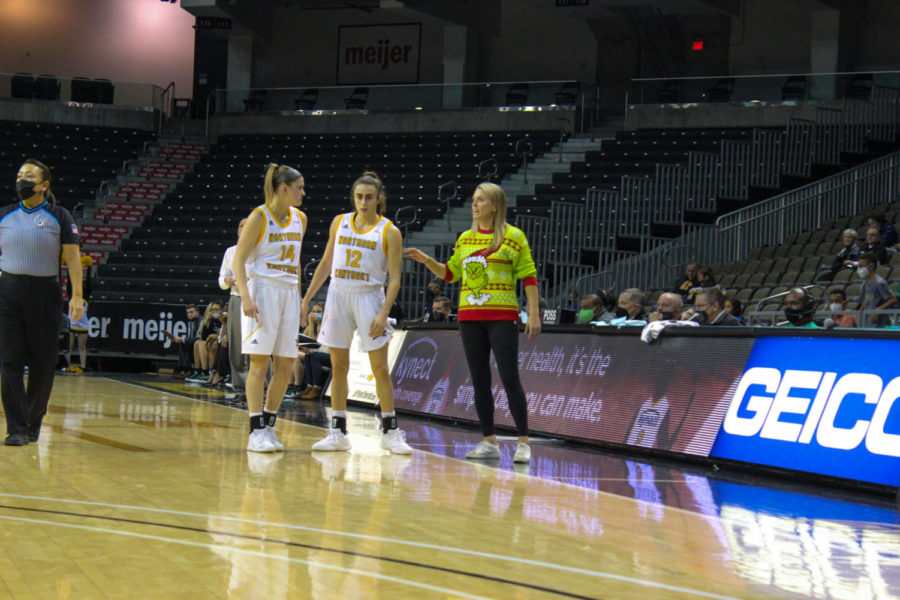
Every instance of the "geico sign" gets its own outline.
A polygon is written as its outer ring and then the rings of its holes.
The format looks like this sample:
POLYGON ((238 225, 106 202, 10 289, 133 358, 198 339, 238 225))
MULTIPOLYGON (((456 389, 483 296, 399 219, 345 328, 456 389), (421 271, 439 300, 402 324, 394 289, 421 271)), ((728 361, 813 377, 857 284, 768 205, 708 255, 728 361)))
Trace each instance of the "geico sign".
POLYGON ((756 367, 746 371, 740 381, 723 424, 725 433, 740 436, 750 436, 808 444, 814 437, 820 446, 842 450, 852 450, 865 440, 866 449, 875 454, 900 457, 900 435, 885 433, 885 424, 892 408, 900 395, 900 377, 894 378, 885 387, 880 376, 867 373, 848 373, 839 378, 832 372, 788 370, 783 374, 776 368, 756 367), (870 421, 854 416, 852 420, 842 413, 842 422, 853 422, 852 427, 836 427, 835 419, 847 395, 862 395, 865 403, 877 405, 870 421), (792 391, 797 389, 816 390, 813 399, 792 396, 792 391), (782 421, 780 416, 788 414, 805 415, 803 423, 782 421), (767 395, 747 395, 750 386, 763 386, 767 395))

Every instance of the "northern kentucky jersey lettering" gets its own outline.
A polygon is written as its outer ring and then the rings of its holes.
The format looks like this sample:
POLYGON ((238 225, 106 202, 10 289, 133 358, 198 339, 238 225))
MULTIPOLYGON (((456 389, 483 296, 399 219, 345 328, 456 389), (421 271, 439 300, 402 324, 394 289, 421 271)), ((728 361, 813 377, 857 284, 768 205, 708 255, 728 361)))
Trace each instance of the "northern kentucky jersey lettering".
POLYGON ((250 275, 296 285, 298 281, 303 232, 303 227, 300 213, 297 208, 291 206, 289 216, 285 223, 280 223, 277 218, 262 204, 253 210, 261 210, 265 216, 265 224, 261 235, 248 260, 248 271, 250 275))
POLYGON ((378 288, 384 284, 387 274, 387 259, 385 241, 386 230, 392 222, 382 216, 371 228, 360 230, 353 223, 354 212, 342 215, 335 239, 331 276, 332 284, 338 289, 363 291, 378 288))

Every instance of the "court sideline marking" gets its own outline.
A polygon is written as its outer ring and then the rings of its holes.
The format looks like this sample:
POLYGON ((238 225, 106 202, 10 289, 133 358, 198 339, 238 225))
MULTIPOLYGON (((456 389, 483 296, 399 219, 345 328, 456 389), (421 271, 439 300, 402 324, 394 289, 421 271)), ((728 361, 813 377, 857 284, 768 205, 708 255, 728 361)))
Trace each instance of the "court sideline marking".
POLYGON ((210 518, 241 523, 290 529, 314 533, 327 534, 371 541, 383 542, 461 554, 522 564, 618 581, 717 600, 740 600, 735 597, 721 595, 683 587, 610 573, 595 571, 540 561, 440 545, 334 530, 291 524, 248 519, 223 515, 207 514, 156 508, 96 502, 14 494, 0 492, 0 497, 64 503, 79 504, 98 507, 140 511, 206 519, 210 518))
POLYGON ((442 593, 449 593, 473 600, 493 600, 487 597, 474 595, 459 591, 382 574, 297 558, 269 554, 262 552, 218 544, 210 544, 160 536, 75 524, 62 523, 44 520, 0 515, 0 519, 35 524, 49 525, 124 536, 178 544, 215 550, 220 550, 279 560, 304 564, 392 582, 442 593))

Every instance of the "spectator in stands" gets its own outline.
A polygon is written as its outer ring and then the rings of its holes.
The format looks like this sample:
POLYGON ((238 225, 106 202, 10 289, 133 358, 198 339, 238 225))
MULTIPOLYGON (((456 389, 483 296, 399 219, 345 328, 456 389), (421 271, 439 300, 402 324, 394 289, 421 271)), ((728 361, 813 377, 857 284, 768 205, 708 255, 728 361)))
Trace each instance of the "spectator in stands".
POLYGON ((680 318, 684 308, 683 301, 679 295, 671 292, 667 292, 660 295, 657 301, 657 310, 649 314, 649 321, 670 320, 676 320, 680 318))
POLYGON ((701 288, 714 287, 717 285, 713 275, 713 272, 710 266, 701 266, 698 271, 698 278, 701 288))
POLYGON ((198 338, 194 344, 194 361, 199 367, 199 373, 185 379, 189 382, 202 383, 210 381, 210 371, 219 347, 218 336, 223 324, 221 303, 210 302, 205 311, 199 329, 198 338))
MULTIPOLYGON (((301 397, 305 381, 305 360, 306 356, 321 347, 317 344, 310 344, 301 345, 298 349, 297 356, 294 362, 292 382, 289 385, 285 394, 285 398, 297 398, 301 397)), ((324 310, 324 306, 321 302, 317 302, 311 307, 307 326, 302 330, 302 335, 313 340, 317 339, 321 325, 324 310)))
MULTIPOLYGON (((829 306, 832 311, 837 312, 846 310, 846 293, 842 290, 838 289, 831 292, 829 296, 829 306)), ((856 328, 858 324, 856 315, 850 314, 837 314, 832 316, 835 326, 843 328, 856 328)))
POLYGON ((693 304, 695 295, 702 289, 699 279, 699 263, 695 261, 691 261, 686 265, 684 278, 675 288, 675 292, 682 296, 684 304, 693 304))
POLYGON ((878 264, 887 264, 887 251, 884 245, 881 241, 881 235, 878 227, 869 227, 866 231, 865 241, 860 248, 860 254, 869 253, 874 254, 878 264))
POLYGON ((331 355, 326 347, 322 346, 305 354, 304 359, 304 381, 306 386, 300 398, 306 400, 315 399, 319 398, 326 379, 324 371, 325 367, 332 368, 331 355))
POLYGON ((198 338, 200 321, 199 316, 199 311, 197 305, 192 303, 186 306, 187 328, 187 333, 183 336, 174 336, 173 341, 176 346, 178 352, 179 360, 175 375, 179 375, 183 378, 188 377, 196 377, 200 373, 194 362, 194 345, 198 338))
MULTIPOLYGON (((857 269, 857 273, 863 281, 858 300, 860 308, 864 310, 887 310, 897 304, 897 299, 891 291, 886 281, 877 272, 877 257, 872 253, 863 253, 859 258, 859 265, 857 269)), ((863 326, 884 327, 890 324, 890 319, 888 315, 874 315, 863 318, 863 326)))
MULTIPOLYGON (((241 353, 241 299, 234 277, 234 273, 232 264, 236 248, 236 244, 226 249, 220 268, 219 279, 219 285, 222 290, 231 290, 226 313, 232 317, 227 321, 226 335, 224 339, 227 345, 230 364, 232 386, 236 390, 241 391, 245 389, 247 372, 249 365, 249 357, 241 353)), ((247 219, 243 217, 238 224, 237 233, 239 238, 247 219)))
POLYGON ((807 291, 802 288, 793 288, 784 296, 783 303, 784 311, 789 327, 815 328, 819 326, 813 321, 816 305, 815 299, 810 296, 807 291))
POLYGON ((885 248, 892 251, 897 246, 900 239, 895 228, 894 224, 888 222, 883 213, 878 212, 870 215, 866 221, 867 226, 878 228, 880 235, 880 240, 885 248))
POLYGON ((725 300, 725 309, 732 315, 744 324, 744 320, 742 316, 743 312, 743 308, 742 304, 739 300, 730 298, 725 300))
POLYGON ((439 296, 434 299, 430 322, 452 322, 456 320, 456 316, 452 314, 452 302, 445 296, 439 296))
POLYGON ((218 334, 218 350, 215 355, 215 358, 211 365, 210 373, 208 378, 204 385, 213 386, 222 384, 231 373, 228 346, 227 330, 228 326, 228 318, 227 313, 223 312, 221 317, 222 325, 218 334))
POLYGON ((609 300, 607 292, 601 290, 601 293, 596 293, 588 294, 582 297, 579 304, 578 322, 584 324, 589 324, 593 322, 603 322, 607 323, 614 319, 615 315, 607 309, 606 304, 609 300))
POLYGON ((636 288, 630 288, 623 291, 618 298, 618 310, 615 312, 617 317, 625 316, 629 320, 647 320, 648 316, 644 309, 643 304, 644 296, 642 291, 636 288))
POLYGON ((432 315, 434 308, 434 301, 436 298, 444 296, 445 282, 438 278, 434 278, 426 285, 425 300, 425 313, 424 317, 420 319, 427 322, 432 320, 432 315))
POLYGON ((701 325, 710 326, 742 326, 745 324, 725 309, 726 300, 726 296, 719 288, 713 287, 708 287, 701 290, 695 297, 694 307, 698 314, 703 315, 699 321, 701 325))
POLYGON ((822 267, 818 280, 823 281, 831 281, 839 270, 846 268, 852 269, 856 267, 856 262, 860 253, 860 248, 858 242, 858 234, 856 230, 849 228, 842 231, 842 241, 844 245, 836 255, 831 265, 827 267, 822 267))

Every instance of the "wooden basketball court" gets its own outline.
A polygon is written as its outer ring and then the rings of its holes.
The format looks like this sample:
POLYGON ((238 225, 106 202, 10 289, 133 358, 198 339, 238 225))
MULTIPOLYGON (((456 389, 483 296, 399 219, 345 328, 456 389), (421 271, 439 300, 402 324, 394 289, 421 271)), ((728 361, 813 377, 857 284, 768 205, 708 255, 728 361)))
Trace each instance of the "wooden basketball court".
POLYGON ((286 452, 272 456, 246 453, 247 413, 234 407, 182 395, 198 388, 172 382, 145 386, 99 377, 58 377, 39 443, 0 449, 0 597, 21 599, 154 598, 360 598, 576 598, 631 599, 840 597, 761 583, 747 573, 760 568, 752 554, 736 554, 730 536, 738 534, 722 517, 571 485, 558 478, 536 478, 528 465, 513 471, 419 450, 410 457, 391 456, 380 449, 373 413, 352 412, 349 427, 354 445, 352 453, 311 453, 309 447, 323 435, 322 428, 281 419, 277 427, 286 452))

